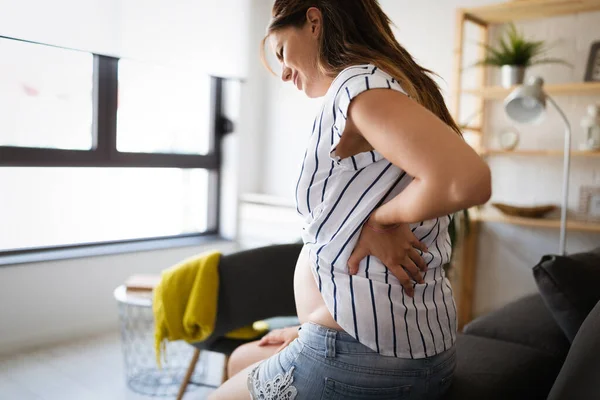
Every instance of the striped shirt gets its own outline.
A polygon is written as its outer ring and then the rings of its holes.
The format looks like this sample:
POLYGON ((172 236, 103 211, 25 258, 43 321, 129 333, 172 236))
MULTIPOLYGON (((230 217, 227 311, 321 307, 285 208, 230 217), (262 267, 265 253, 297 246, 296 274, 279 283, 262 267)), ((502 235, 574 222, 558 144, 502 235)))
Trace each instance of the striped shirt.
POLYGON ((323 105, 314 122, 312 134, 309 139, 296 189, 296 204, 298 213, 304 218, 302 238, 309 251, 309 262, 319 290, 330 313, 342 328, 362 343, 383 355, 415 359, 433 356, 450 348, 455 343, 457 326, 456 308, 451 287, 442 266, 450 260, 451 246, 448 230, 451 217, 445 216, 411 225, 412 231, 430 250, 421 254, 428 265, 428 270, 424 275, 425 284, 414 284, 414 298, 406 295, 400 283, 376 257, 370 255, 361 261, 357 275, 349 277, 347 262, 356 244, 362 227, 374 209, 392 199, 411 183, 413 178, 373 150, 342 159, 335 154, 336 147, 344 130, 349 104, 357 95, 369 89, 382 88, 395 90, 406 94, 394 78, 371 64, 348 67, 336 77, 324 98, 323 105))

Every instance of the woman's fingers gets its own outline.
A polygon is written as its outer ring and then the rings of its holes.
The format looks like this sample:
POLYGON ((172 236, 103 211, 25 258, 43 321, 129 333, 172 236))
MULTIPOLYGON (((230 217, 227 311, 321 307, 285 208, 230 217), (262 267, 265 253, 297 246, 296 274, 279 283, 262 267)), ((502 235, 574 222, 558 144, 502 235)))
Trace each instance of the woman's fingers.
POLYGON ((413 285, 412 280, 408 275, 404 268, 400 265, 395 265, 390 267, 387 267, 394 276, 399 280, 401 284, 404 288, 406 293, 411 297, 414 295, 414 289, 413 285))
POLYGON ((427 252, 428 250, 427 246, 418 239, 414 234, 415 233, 411 231, 412 239, 410 242, 413 247, 418 249, 422 251, 423 252, 427 252))
POLYGON ((421 271, 427 271, 428 267, 422 255, 417 250, 413 248, 408 254, 408 256, 417 266, 421 271))
POLYGON ((427 265, 421 256, 416 250, 420 250, 423 253, 428 252, 427 246, 419 240, 417 238, 413 233, 412 235, 413 237, 410 243, 412 247, 408 253, 407 253, 410 258, 415 262, 421 271, 427 271, 427 265))
POLYGON ((271 345, 273 345, 283 343, 283 340, 282 340, 278 338, 268 338, 270 339, 262 340, 259 344, 260 346, 271 345))
POLYGON ((361 247, 356 247, 351 255, 348 260, 348 270, 350 275, 355 275, 358 271, 360 262, 371 253, 365 248, 361 247))
POLYGON ((410 274, 414 281, 421 284, 425 283, 422 277, 421 272, 418 266, 414 263, 412 259, 408 257, 407 256, 405 260, 402 264, 402 265, 406 271, 410 274))
POLYGON ((410 242, 413 247, 422 251, 422 252, 426 252, 428 251, 428 247, 417 238, 413 232, 412 236, 412 240, 410 242))
POLYGON ((261 339, 259 343, 259 346, 278 344, 285 342, 279 331, 272 331, 262 338, 261 339))

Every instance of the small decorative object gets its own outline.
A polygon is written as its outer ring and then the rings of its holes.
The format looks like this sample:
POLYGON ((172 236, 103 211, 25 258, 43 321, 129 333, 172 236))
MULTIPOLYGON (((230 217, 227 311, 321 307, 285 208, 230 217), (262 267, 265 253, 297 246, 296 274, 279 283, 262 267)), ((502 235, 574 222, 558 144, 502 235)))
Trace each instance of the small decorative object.
POLYGON ((585 134, 585 142, 581 146, 581 150, 595 151, 600 150, 600 105, 589 105, 587 109, 588 114, 582 118, 581 125, 584 130, 585 134))
POLYGON ((501 67, 502 73, 502 86, 507 88, 523 83, 526 68, 533 65, 552 63, 571 65, 562 59, 543 57, 548 49, 544 41, 530 41, 526 40, 523 34, 519 32, 512 22, 508 28, 504 37, 501 37, 496 48, 483 43, 487 53, 486 57, 474 65, 487 65, 501 67))
POLYGON ((579 210, 579 218, 589 221, 600 221, 600 187, 584 186, 580 189, 579 210))
POLYGON ((555 205, 548 205, 528 207, 524 207, 514 206, 506 204, 500 203, 492 203, 492 205, 503 213, 510 216, 522 217, 531 218, 543 218, 547 214, 553 211, 557 208, 555 205))
POLYGON ((509 128, 500 132, 498 137, 499 145, 503 150, 510 151, 514 150, 517 146, 519 142, 519 135, 517 131, 513 128, 509 128))
POLYGON ((591 47, 587 65, 585 77, 585 81, 591 82, 594 81, 600 81, 600 41, 593 43, 591 47))

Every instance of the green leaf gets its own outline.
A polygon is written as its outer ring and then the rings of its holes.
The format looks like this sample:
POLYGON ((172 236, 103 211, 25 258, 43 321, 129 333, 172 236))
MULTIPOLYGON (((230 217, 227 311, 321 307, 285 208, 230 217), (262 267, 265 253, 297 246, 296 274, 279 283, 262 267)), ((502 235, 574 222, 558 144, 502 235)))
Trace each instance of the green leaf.
POLYGON ((565 61, 555 58, 541 58, 549 48, 544 41, 530 41, 525 38, 524 34, 517 29, 514 23, 508 25, 502 37, 499 38, 496 46, 492 46, 488 44, 482 43, 480 45, 485 48, 486 56, 472 66, 490 65, 494 66, 513 65, 522 66, 526 67, 532 65, 550 63, 557 63, 571 65, 565 61))
POLYGON ((556 58, 545 58, 543 59, 537 59, 533 61, 532 61, 531 65, 550 64, 562 64, 570 67, 573 68, 572 64, 567 62, 564 60, 556 58))

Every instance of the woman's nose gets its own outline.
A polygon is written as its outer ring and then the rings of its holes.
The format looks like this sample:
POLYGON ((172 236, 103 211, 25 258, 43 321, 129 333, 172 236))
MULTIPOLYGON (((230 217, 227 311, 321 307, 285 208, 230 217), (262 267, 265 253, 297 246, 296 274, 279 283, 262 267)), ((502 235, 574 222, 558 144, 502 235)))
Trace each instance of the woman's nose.
POLYGON ((284 82, 287 82, 291 80, 293 73, 292 75, 292 71, 289 67, 285 66, 284 66, 282 70, 282 75, 281 77, 284 82))

